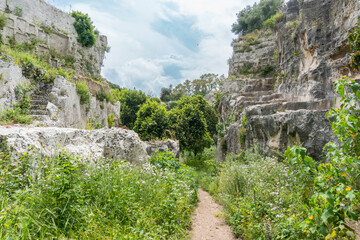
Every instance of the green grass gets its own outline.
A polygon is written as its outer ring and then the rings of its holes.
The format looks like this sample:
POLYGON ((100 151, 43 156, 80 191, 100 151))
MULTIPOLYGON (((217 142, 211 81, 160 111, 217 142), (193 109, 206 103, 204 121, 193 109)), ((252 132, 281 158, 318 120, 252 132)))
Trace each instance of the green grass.
POLYGON ((20 113, 22 112, 18 109, 9 109, 5 111, 0 113, 0 125, 22 124, 31 124, 33 121, 32 117, 26 114, 20 113))
POLYGON ((80 103, 83 104, 88 104, 90 101, 91 93, 90 95, 89 89, 87 85, 86 81, 79 81, 81 82, 77 82, 76 85, 77 92, 80 97, 80 103))
POLYGON ((9 60, 9 57, 15 60, 15 64, 16 64, 22 67, 24 76, 32 80, 48 82, 50 83, 54 81, 55 77, 59 75, 69 79, 75 74, 72 70, 66 70, 55 68, 51 66, 46 62, 42 60, 30 51, 23 50, 23 45, 16 45, 12 47, 2 44, 4 45, 0 45, 0 52, 4 53, 0 57, 0 58, 4 60, 9 60))
POLYGON ((95 163, 86 162, 64 153, 48 158, 35 153, 30 150, 17 158, 10 160, 10 152, 7 148, 5 140, 0 138, 0 239, 185 239, 190 225, 190 216, 197 199, 197 195, 191 170, 182 164, 178 169, 164 169, 156 165, 146 164, 142 167, 122 161, 100 159, 95 163))

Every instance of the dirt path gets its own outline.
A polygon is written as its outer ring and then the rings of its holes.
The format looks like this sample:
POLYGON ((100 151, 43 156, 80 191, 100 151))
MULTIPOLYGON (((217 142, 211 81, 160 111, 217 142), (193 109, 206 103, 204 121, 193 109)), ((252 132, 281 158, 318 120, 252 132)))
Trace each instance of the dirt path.
POLYGON ((210 195, 206 192, 199 188, 199 197, 200 201, 196 210, 193 218, 193 222, 191 234, 191 240, 236 240, 229 226, 225 224, 224 218, 215 217, 215 214, 222 212, 222 207, 214 202, 210 195))

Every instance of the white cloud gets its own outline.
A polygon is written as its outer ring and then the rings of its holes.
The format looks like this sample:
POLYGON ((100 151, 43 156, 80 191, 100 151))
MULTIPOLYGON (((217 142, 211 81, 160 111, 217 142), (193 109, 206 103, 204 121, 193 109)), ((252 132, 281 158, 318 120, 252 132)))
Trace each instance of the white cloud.
MULTIPOLYGON (((230 31, 232 23, 236 21, 236 13, 247 5, 253 4, 255 0, 224 0, 220 1, 212 0, 158 0, 154 1, 142 0, 107 0, 102 1, 90 0, 85 3, 79 3, 83 0, 63 0, 60 5, 65 10, 70 9, 64 5, 72 3, 72 9, 88 13, 101 33, 107 35, 111 51, 106 57, 103 73, 109 76, 115 76, 107 73, 116 71, 117 79, 108 79, 122 86, 131 88, 135 86, 147 92, 159 93, 160 89, 171 84, 175 85, 180 81, 169 76, 164 76, 164 65, 175 64, 181 68, 182 80, 194 79, 205 73, 227 74, 228 69, 227 60, 231 56, 232 50, 230 46, 231 40, 236 37, 230 31), (192 43, 198 50, 189 49, 180 37, 166 36, 154 30, 152 24, 156 19, 170 22, 174 19, 182 19, 182 17, 192 19, 193 23, 191 35, 196 29, 201 37, 199 42, 192 43)), ((51 2, 57 3, 57 0, 47 0, 51 2)))

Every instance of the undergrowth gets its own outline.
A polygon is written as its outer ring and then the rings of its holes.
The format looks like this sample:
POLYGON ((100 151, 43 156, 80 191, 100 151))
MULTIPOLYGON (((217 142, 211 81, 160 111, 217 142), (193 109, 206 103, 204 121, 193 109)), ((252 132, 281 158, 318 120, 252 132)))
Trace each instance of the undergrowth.
POLYGON ((190 214, 197 200, 196 188, 194 184, 192 171, 184 165, 179 163, 172 153, 160 153, 151 159, 149 163, 142 166, 135 166, 127 162, 105 159, 99 159, 94 162, 74 157, 63 152, 50 157, 43 156, 30 149, 19 156, 11 156, 11 150, 7 147, 5 139, 0 139, 0 239, 184 239, 190 224, 190 214))
POLYGON ((306 148, 295 146, 286 150, 283 162, 273 158, 263 156, 254 150, 248 150, 236 155, 228 155, 226 162, 216 165, 214 155, 208 156, 207 160, 199 158, 195 163, 191 157, 187 161, 198 170, 198 181, 203 188, 211 193, 219 203, 223 205, 226 212, 227 220, 235 234, 243 239, 355 239, 353 224, 359 217, 360 159, 360 146, 359 121, 360 111, 358 107, 360 97, 359 84, 345 76, 335 84, 335 90, 340 96, 340 107, 331 109, 327 114, 331 120, 334 133, 338 140, 337 144, 329 142, 324 148, 326 157, 319 162, 306 155, 306 148))

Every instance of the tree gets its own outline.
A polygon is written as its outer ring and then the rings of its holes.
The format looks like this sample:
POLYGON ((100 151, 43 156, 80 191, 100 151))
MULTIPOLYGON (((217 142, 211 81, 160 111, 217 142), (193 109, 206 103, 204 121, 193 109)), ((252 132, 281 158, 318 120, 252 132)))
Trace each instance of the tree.
POLYGON ((180 143, 180 147, 183 152, 185 150, 194 152, 195 155, 202 152, 205 148, 210 147, 213 141, 207 129, 207 125, 206 120, 202 111, 196 105, 189 103, 182 105, 182 108, 176 108, 172 110, 171 115, 172 120, 176 121, 174 125, 176 136, 180 143))
POLYGON ((197 95, 193 97, 184 97, 179 100, 176 107, 180 109, 184 108, 187 104, 193 105, 194 106, 203 113, 207 126, 207 130, 212 137, 216 135, 216 125, 218 121, 218 119, 215 111, 213 107, 205 100, 203 96, 199 95, 197 95))
POLYGON ((169 117, 168 113, 165 107, 161 106, 159 102, 151 100, 149 100, 142 105, 137 113, 137 118, 135 122, 134 129, 139 135, 142 139, 147 141, 157 139, 163 139, 166 135, 166 130, 168 130, 170 126, 169 117))
POLYGON ((75 18, 74 26, 77 32, 78 36, 77 40, 80 43, 85 47, 91 47, 95 45, 96 43, 97 37, 94 31, 94 27, 92 22, 89 16, 78 11, 71 12, 71 16, 75 18))
POLYGON ((244 35, 262 27, 264 22, 268 19, 275 15, 278 10, 281 6, 284 0, 261 0, 259 4, 255 3, 252 7, 248 6, 237 14, 237 21, 232 26, 232 32, 236 34, 240 34, 244 35))
POLYGON ((165 87, 161 89, 160 97, 161 101, 166 102, 167 102, 171 101, 171 97, 172 91, 170 88, 165 88, 165 87))
POLYGON ((117 89, 112 89, 112 93, 115 99, 119 101, 121 104, 120 119, 123 125, 124 125, 131 129, 133 128, 137 117, 137 115, 136 115, 139 110, 141 105, 145 103, 148 98, 146 94, 141 91, 124 89, 119 90, 117 89))

